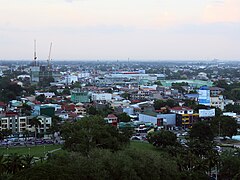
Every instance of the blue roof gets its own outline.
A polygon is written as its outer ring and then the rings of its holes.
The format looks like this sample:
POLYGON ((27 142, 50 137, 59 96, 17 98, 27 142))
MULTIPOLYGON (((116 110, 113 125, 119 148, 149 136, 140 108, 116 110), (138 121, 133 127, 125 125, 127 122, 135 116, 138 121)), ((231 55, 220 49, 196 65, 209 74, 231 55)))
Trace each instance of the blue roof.
POLYGON ((207 86, 202 86, 201 85, 200 90, 209 90, 209 87, 207 86))

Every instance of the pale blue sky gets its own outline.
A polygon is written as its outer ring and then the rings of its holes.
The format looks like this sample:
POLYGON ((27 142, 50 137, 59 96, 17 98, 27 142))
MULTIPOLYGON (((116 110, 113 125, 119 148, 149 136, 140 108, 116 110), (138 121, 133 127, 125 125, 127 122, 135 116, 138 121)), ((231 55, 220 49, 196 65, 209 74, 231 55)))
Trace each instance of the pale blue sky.
POLYGON ((50 42, 53 42, 52 59, 97 59, 101 60, 110 59, 114 60, 127 58, 145 60, 149 59, 156 60, 175 60, 179 59, 196 60, 202 59, 209 60, 216 58, 223 59, 240 60, 240 0, 37 0, 0 0, 0 59, 32 59, 33 49, 33 40, 37 38, 38 59, 47 59, 49 46, 50 42))

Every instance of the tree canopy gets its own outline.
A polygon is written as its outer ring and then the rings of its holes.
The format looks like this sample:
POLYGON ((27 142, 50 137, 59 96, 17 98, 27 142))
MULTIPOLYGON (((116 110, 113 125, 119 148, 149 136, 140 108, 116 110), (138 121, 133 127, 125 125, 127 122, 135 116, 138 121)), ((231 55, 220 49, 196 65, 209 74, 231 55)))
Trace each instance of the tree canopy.
POLYGON ((125 133, 120 133, 117 129, 117 128, 105 123, 105 122, 101 117, 97 116, 89 116, 91 117, 86 117, 77 122, 64 124, 62 128, 62 134, 65 140, 64 148, 68 150, 69 151, 75 151, 83 153, 84 155, 88 155, 91 149, 98 148, 110 149, 114 151, 121 149, 127 144, 129 143, 129 137, 124 134, 125 133))
POLYGON ((176 144, 177 140, 177 138, 175 134, 169 131, 165 130, 160 130, 162 131, 150 132, 147 137, 147 138, 149 142, 150 143, 154 145, 154 146, 161 147, 172 146, 176 144))

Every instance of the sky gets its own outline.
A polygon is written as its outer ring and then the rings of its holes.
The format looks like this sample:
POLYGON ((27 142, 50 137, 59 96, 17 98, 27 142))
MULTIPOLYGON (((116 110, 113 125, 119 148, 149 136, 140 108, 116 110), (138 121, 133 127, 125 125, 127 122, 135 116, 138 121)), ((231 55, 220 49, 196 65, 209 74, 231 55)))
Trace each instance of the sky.
POLYGON ((33 59, 33 43, 36 38, 37 44, 37 55, 39 60, 44 60, 48 58, 49 48, 51 42, 53 43, 51 57, 54 60, 125 60, 129 58, 131 60, 210 60, 214 59, 227 60, 240 60, 240 0, 37 0, 0 0, 0 60, 13 60, 33 59))

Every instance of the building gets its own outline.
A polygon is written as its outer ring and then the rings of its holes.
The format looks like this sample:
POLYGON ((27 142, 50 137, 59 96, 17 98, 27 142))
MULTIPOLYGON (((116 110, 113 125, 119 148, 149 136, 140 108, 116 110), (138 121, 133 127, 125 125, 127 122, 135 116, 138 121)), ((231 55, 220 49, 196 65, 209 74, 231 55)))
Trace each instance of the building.
POLYGON ((90 103, 91 101, 91 94, 88 92, 84 92, 79 89, 80 88, 76 88, 72 90, 71 93, 71 101, 75 103, 90 103))
POLYGON ((110 114, 105 118, 103 119, 108 123, 114 125, 112 126, 117 126, 118 119, 114 114, 110 114))
POLYGON ((39 127, 38 128, 38 133, 46 133, 50 128, 52 124, 52 118, 44 115, 43 116, 39 116, 37 117, 40 122, 41 122, 41 126, 39 127))
POLYGON ((221 95, 221 93, 225 90, 223 88, 215 87, 210 87, 210 96, 212 97, 216 97, 220 95, 221 95))
POLYGON ((34 83, 38 83, 40 80, 40 67, 38 66, 31 66, 30 68, 31 76, 30 74, 31 78, 31 82, 34 83))
POLYGON ((6 113, 6 116, 2 117, 0 117, 0 131, 7 129, 11 130, 13 134, 16 133, 21 133, 27 129, 29 128, 29 117, 27 116, 19 116, 15 113, 6 113))
POLYGON ((95 101, 111 101, 112 99, 112 94, 108 93, 92 93, 92 100, 95 101))
POLYGON ((160 127, 167 129, 171 129, 172 127, 176 126, 176 114, 159 114, 155 113, 147 114, 141 113, 143 114, 139 114, 139 121, 141 122, 148 123, 152 123, 152 124, 157 126, 160 127))
POLYGON ((192 109, 188 107, 174 107, 170 109, 170 113, 171 112, 176 114, 176 126, 177 126, 181 127, 185 129, 186 128, 191 128, 194 122, 197 122, 199 118, 199 114, 194 114, 193 109, 192 109))
POLYGON ((210 90, 208 86, 202 86, 198 91, 199 96, 198 99, 199 104, 207 106, 210 106, 211 104, 210 94, 210 90))

